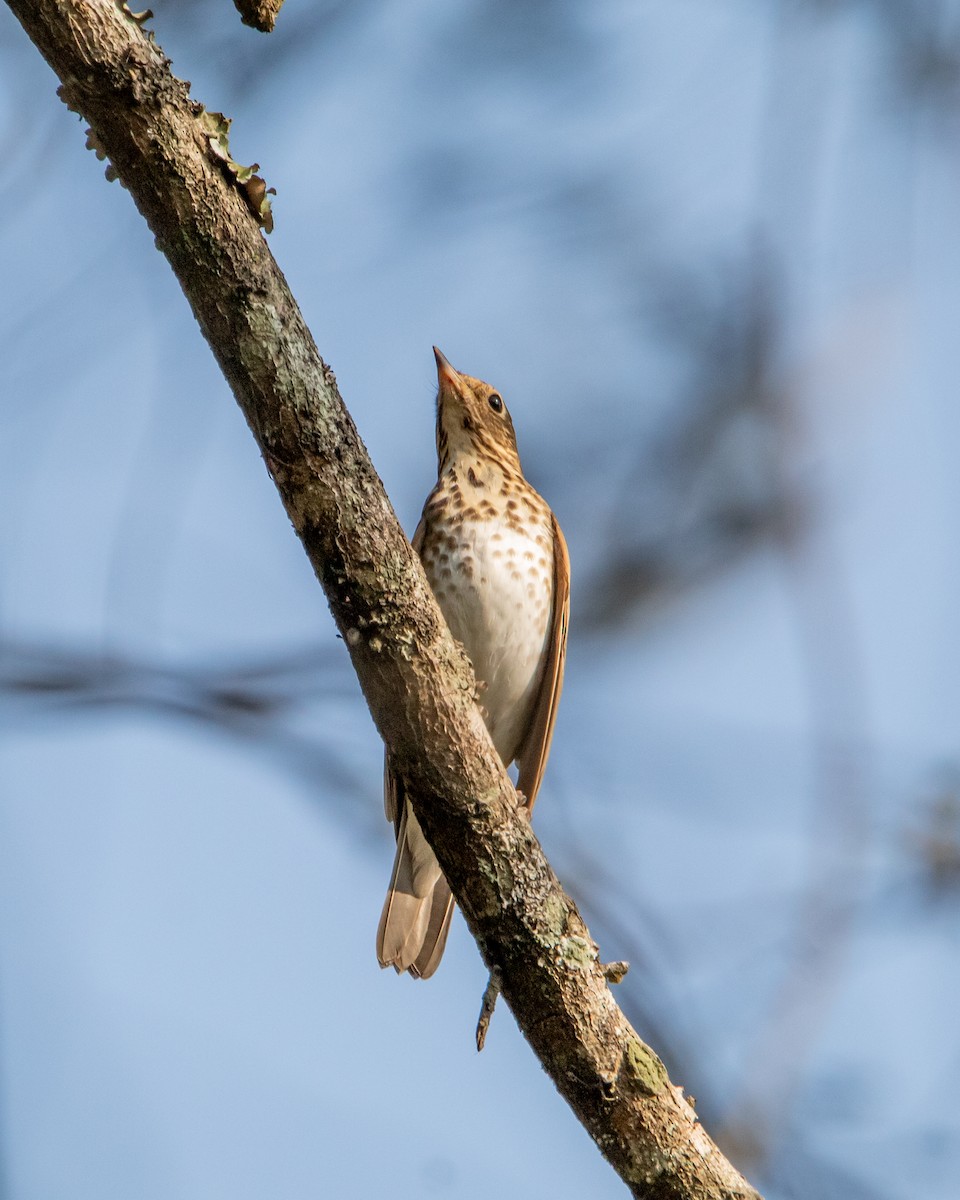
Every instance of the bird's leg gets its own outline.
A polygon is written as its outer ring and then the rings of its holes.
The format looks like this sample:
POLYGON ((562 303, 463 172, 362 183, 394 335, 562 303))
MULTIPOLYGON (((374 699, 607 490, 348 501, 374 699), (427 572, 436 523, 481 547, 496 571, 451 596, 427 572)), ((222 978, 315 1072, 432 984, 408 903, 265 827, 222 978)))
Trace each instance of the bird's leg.
POLYGON ((489 1026, 501 988, 501 973, 495 966, 492 970, 483 996, 481 1010, 476 1029, 476 1042, 478 1052, 482 1051, 489 1026))

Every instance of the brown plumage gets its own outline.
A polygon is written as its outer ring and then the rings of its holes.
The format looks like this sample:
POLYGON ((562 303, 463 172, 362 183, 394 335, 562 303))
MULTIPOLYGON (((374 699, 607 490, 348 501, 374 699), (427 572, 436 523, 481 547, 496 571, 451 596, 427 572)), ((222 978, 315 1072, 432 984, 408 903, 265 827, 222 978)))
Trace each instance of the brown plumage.
MULTIPOLYGON (((532 810, 546 765, 562 686, 569 608, 569 561, 563 535, 550 509, 523 477, 512 421, 500 395, 486 383, 456 371, 435 346, 438 371, 437 426, 438 481, 427 500, 412 542, 454 637, 463 644, 477 675, 485 722, 504 765, 518 764, 517 787, 532 810)), ((397 855, 376 938, 379 963, 424 979, 433 974, 443 953, 454 904, 451 892, 387 758, 385 765, 385 809, 397 832, 397 855)))

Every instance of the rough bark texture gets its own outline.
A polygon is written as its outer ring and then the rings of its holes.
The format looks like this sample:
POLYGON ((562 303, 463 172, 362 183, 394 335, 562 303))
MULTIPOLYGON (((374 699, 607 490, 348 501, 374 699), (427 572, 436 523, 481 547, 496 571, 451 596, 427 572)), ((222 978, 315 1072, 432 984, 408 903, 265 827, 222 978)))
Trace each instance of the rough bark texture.
POLYGON ((262 32, 271 32, 284 0, 234 0, 235 6, 240 14, 243 22, 262 32))
POLYGON ((642 1042, 616 1005, 599 965, 597 948, 574 905, 561 889, 527 821, 518 814, 516 795, 492 748, 475 701, 473 673, 449 632, 325 364, 236 184, 211 152, 199 110, 159 49, 113 0, 7 0, 10 6, 62 82, 61 95, 87 122, 166 254, 263 453, 280 495, 327 596, 378 728, 409 787, 416 811, 489 967, 500 969, 504 996, 534 1051, 596 1143, 637 1198, 725 1198, 758 1196, 714 1146, 655 1053, 642 1042))

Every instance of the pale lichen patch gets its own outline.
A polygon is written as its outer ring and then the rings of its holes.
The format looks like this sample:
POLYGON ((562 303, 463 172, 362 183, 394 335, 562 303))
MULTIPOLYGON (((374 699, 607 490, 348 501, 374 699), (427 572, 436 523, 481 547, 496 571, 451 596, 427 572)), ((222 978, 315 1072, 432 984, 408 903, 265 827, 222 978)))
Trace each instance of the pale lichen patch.
POLYGON ((646 1095, 654 1095, 663 1091, 670 1083, 665 1067, 654 1051, 644 1044, 632 1029, 625 1033, 623 1054, 621 1060, 621 1072, 646 1095))
POLYGON ((560 951, 562 959, 567 966, 582 971, 588 970, 596 958, 589 940, 579 936, 570 936, 562 939, 560 943, 560 951))

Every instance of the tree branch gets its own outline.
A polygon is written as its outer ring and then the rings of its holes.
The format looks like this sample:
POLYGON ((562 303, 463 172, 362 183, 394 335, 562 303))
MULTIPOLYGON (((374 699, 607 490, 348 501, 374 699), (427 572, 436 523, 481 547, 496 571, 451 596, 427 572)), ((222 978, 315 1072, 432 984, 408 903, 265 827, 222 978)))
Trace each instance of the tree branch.
POLYGON ((62 82, 61 97, 91 124, 94 145, 109 156, 112 170, 130 192, 172 268, 253 432, 291 520, 309 556, 349 652, 371 713, 410 792, 417 813, 489 968, 499 972, 504 995, 529 1043, 596 1143, 636 1196, 666 1200, 758 1196, 714 1146, 655 1053, 640 1040, 612 998, 590 933, 548 864, 527 820, 518 813, 516 794, 492 747, 475 700, 475 680, 461 649, 454 643, 351 420, 233 175, 211 148, 210 125, 151 37, 112 0, 8 0, 9 5, 62 82))

